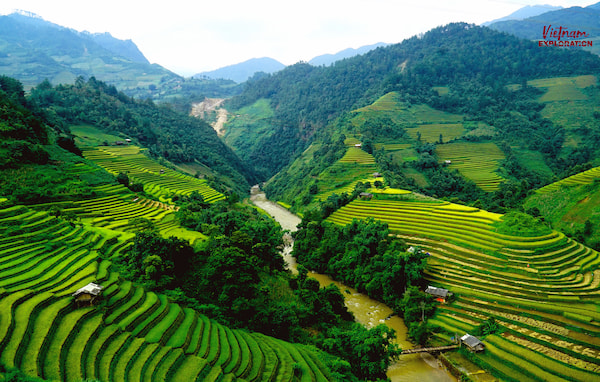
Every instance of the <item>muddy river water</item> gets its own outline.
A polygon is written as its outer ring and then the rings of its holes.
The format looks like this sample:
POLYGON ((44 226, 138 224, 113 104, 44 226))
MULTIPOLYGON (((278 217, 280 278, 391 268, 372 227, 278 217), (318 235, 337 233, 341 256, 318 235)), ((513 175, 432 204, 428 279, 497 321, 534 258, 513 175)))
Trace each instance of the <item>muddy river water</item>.
MULTIPOLYGON (((349 310, 354 314, 356 321, 368 327, 372 327, 383 323, 395 330, 397 337, 396 341, 402 349, 409 349, 413 346, 406 338, 407 329, 402 319, 394 314, 389 307, 332 279, 325 275, 311 272, 309 276, 318 280, 322 287, 334 282, 345 296, 345 303, 349 310)), ((392 382, 422 382, 436 382, 457 381, 441 365, 437 359, 426 353, 403 355, 389 367, 387 375, 392 382)), ((253 203, 268 213, 279 222, 284 230, 295 231, 301 219, 281 206, 268 200, 263 192, 255 186, 252 190, 251 199, 253 203)), ((296 260, 290 255, 293 243, 290 237, 286 237, 288 244, 283 254, 290 270, 296 273, 296 260)))

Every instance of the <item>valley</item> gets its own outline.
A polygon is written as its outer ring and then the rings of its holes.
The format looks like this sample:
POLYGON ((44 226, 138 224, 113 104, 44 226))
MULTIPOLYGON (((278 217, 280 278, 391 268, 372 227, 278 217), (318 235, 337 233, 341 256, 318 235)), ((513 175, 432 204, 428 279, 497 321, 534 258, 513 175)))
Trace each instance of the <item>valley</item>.
MULTIPOLYGON (((242 85, 228 80, 183 79, 156 68, 145 79, 134 73, 146 64, 121 57, 118 80, 109 69, 115 53, 85 40, 106 77, 85 78, 73 69, 86 60, 74 47, 63 76, 44 81, 34 73, 25 82, 0 74, 0 381, 64 380, 139 381, 279 381, 294 382, 404 380, 531 381, 597 381, 600 374, 600 186, 600 58, 583 50, 539 48, 535 43, 486 28, 464 23, 452 23, 403 41, 319 67, 302 61, 269 74, 260 72, 242 85), (402 349, 456 346, 461 348, 434 355, 401 355, 402 349)), ((36 56, 7 43, 29 69, 34 67, 36 56)), ((70 32, 69 40, 76 48, 83 37, 70 32)), ((16 23, 15 16, 0 21, 16 23)))

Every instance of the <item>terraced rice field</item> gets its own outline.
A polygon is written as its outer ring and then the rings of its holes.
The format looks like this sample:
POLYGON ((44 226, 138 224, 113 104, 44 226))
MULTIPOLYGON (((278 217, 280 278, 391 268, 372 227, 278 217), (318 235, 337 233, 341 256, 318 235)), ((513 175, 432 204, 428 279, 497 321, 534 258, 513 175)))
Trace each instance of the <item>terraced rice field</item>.
POLYGON ((32 208, 45 210, 55 207, 59 207, 63 213, 73 212, 81 223, 104 230, 103 232, 118 231, 121 238, 130 237, 141 228, 139 220, 144 219, 150 222, 163 237, 173 236, 193 242, 207 238, 199 232, 187 230, 180 226, 175 214, 178 207, 165 203, 139 197, 131 193, 128 189, 121 185, 96 186, 98 193, 106 196, 71 202, 57 202, 32 206, 32 208))
POLYGON ((334 193, 340 194, 345 193, 351 193, 359 181, 368 181, 372 183, 376 180, 383 181, 383 178, 375 178, 372 176, 377 170, 374 157, 361 149, 354 147, 349 147, 345 155, 339 160, 320 174, 318 177, 319 194, 315 197, 320 200, 325 200, 334 193))
POLYGON ((567 77, 560 77, 532 80, 527 82, 530 86, 547 89, 547 92, 540 97, 539 101, 543 102, 566 101, 585 100, 589 97, 579 90, 587 87, 597 85, 597 78, 593 75, 583 75, 585 76, 567 77))
POLYGON ((442 134, 443 142, 447 142, 453 139, 460 137, 465 133, 465 129, 462 123, 445 124, 437 123, 432 124, 424 124, 417 126, 419 127, 405 129, 410 136, 410 137, 416 140, 420 134, 422 142, 433 143, 439 142, 440 135, 442 134))
POLYGON ((479 187, 485 191, 491 192, 498 189, 500 183, 505 180, 496 173, 499 168, 499 162, 505 158, 504 153, 493 143, 452 143, 436 146, 436 153, 442 161, 451 160, 449 168, 458 170, 464 177, 470 179, 479 187))
POLYGON ((79 381, 86 379, 109 381, 326 381, 331 379, 329 371, 311 350, 262 335, 225 327, 192 310, 170 302, 165 296, 147 292, 129 282, 120 281, 118 274, 110 271, 110 261, 98 259, 98 251, 107 251, 108 257, 119 248, 105 245, 109 241, 101 233, 22 206, 4 206, 0 211, 0 361, 8 367, 17 367, 27 374, 50 380, 79 381), (71 294, 91 282, 103 285, 102 302, 96 306, 76 307, 71 294))
POLYGON ((188 195, 195 191, 199 192, 208 203, 224 199, 224 195, 211 188, 205 180, 191 177, 162 166, 157 162, 147 157, 141 152, 138 146, 124 146, 89 148, 83 150, 83 154, 87 159, 91 160, 109 172, 115 175, 122 172, 127 174, 131 183, 142 183, 145 192, 154 196, 165 202, 175 195, 188 195))
POLYGON ((511 236, 497 233, 491 225, 502 216, 469 207, 444 202, 394 201, 375 200, 367 201, 356 200, 332 214, 327 220, 344 225, 354 219, 374 218, 387 222, 393 234, 403 238, 411 245, 418 246, 430 254, 426 273, 429 283, 446 288, 457 295, 457 301, 447 305, 440 305, 436 316, 428 322, 444 329, 442 336, 448 340, 453 336, 470 331, 492 316, 501 327, 500 332, 484 339, 485 353, 475 355, 475 361, 482 366, 492 370, 497 377, 509 380, 553 380, 596 381, 600 379, 600 278, 600 254, 555 231, 543 236, 511 236))
POLYGON ((561 180, 557 182, 552 183, 537 190, 536 192, 544 194, 545 193, 551 192, 556 190, 563 186, 573 186, 580 185, 589 184, 600 178, 600 167, 596 167, 589 170, 582 172, 561 180))

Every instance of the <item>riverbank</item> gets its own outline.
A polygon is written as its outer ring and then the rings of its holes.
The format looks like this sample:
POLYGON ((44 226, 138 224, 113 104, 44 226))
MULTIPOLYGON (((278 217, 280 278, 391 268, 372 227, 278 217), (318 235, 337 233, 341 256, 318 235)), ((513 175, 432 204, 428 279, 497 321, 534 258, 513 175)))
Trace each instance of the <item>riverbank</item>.
MULTIPOLYGON (((402 349, 412 349, 413 345, 407 338, 407 329, 402 319, 394 314, 392 309, 382 303, 372 299, 367 296, 332 279, 325 275, 312 272, 308 275, 318 280, 322 287, 335 283, 345 296, 345 303, 349 310, 354 314, 356 321, 368 327, 373 327, 382 323, 396 331, 396 341, 402 349)), ((390 365, 387 374, 392 382, 411 382, 415 381, 432 382, 446 382, 457 381, 434 356, 426 353, 402 355, 398 361, 390 365)), ((256 186, 252 188, 251 199, 254 204, 272 216, 283 228, 292 232, 296 230, 296 226, 301 222, 300 218, 278 204, 268 200, 263 192, 262 193, 256 186)), ((295 259, 290 255, 294 244, 290 237, 283 254, 289 269, 293 272, 297 272, 295 259)))

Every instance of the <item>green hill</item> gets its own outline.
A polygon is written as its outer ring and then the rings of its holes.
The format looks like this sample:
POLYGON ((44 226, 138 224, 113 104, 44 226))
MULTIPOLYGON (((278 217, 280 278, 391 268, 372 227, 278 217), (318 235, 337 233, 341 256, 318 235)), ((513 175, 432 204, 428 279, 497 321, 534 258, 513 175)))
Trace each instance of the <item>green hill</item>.
POLYGON ((236 147, 241 156, 249 158, 252 164, 262 172, 265 178, 270 177, 303 152, 328 125, 343 114, 372 103, 385 94, 396 90, 402 101, 414 105, 425 104, 440 110, 457 114, 466 114, 498 129, 499 133, 516 138, 516 134, 511 132, 515 119, 510 113, 521 113, 518 125, 527 131, 520 139, 533 134, 535 139, 528 141, 530 145, 542 145, 548 139, 542 135, 546 129, 538 128, 541 122, 532 111, 522 109, 533 97, 532 92, 508 95, 500 89, 506 85, 541 78, 596 73, 600 67, 600 59, 586 52, 560 49, 540 49, 536 44, 485 28, 464 24, 450 24, 430 31, 421 36, 408 39, 401 43, 378 49, 337 63, 330 67, 315 67, 305 64, 292 65, 273 75, 248 83, 243 93, 233 98, 226 106, 233 113, 262 99, 268 99, 272 113, 272 133, 247 138, 257 144, 247 148, 236 147))
POLYGON ((600 188, 599 184, 600 174, 600 167, 595 167, 548 185, 538 190, 525 201, 524 208, 541 216, 556 229, 562 231, 595 248, 600 248, 600 241, 597 235, 600 231, 599 208, 600 188))
POLYGON ((166 106, 159 106, 148 100, 140 101, 130 98, 112 86, 92 78, 88 81, 78 81, 73 85, 60 85, 55 87, 45 81, 31 91, 31 99, 46 117, 61 124, 77 126, 82 140, 81 144, 105 145, 123 143, 128 139, 148 148, 148 154, 156 159, 163 158, 173 163, 186 165, 190 168, 196 168, 199 175, 203 175, 222 184, 223 189, 234 190, 239 194, 245 194, 250 187, 249 183, 255 182, 255 174, 249 167, 242 163, 236 154, 219 139, 215 131, 204 121, 180 113, 166 106), (118 141, 111 140, 109 136, 98 140, 98 129, 104 133, 119 137, 118 141), (91 126, 86 130, 80 126, 91 126))

